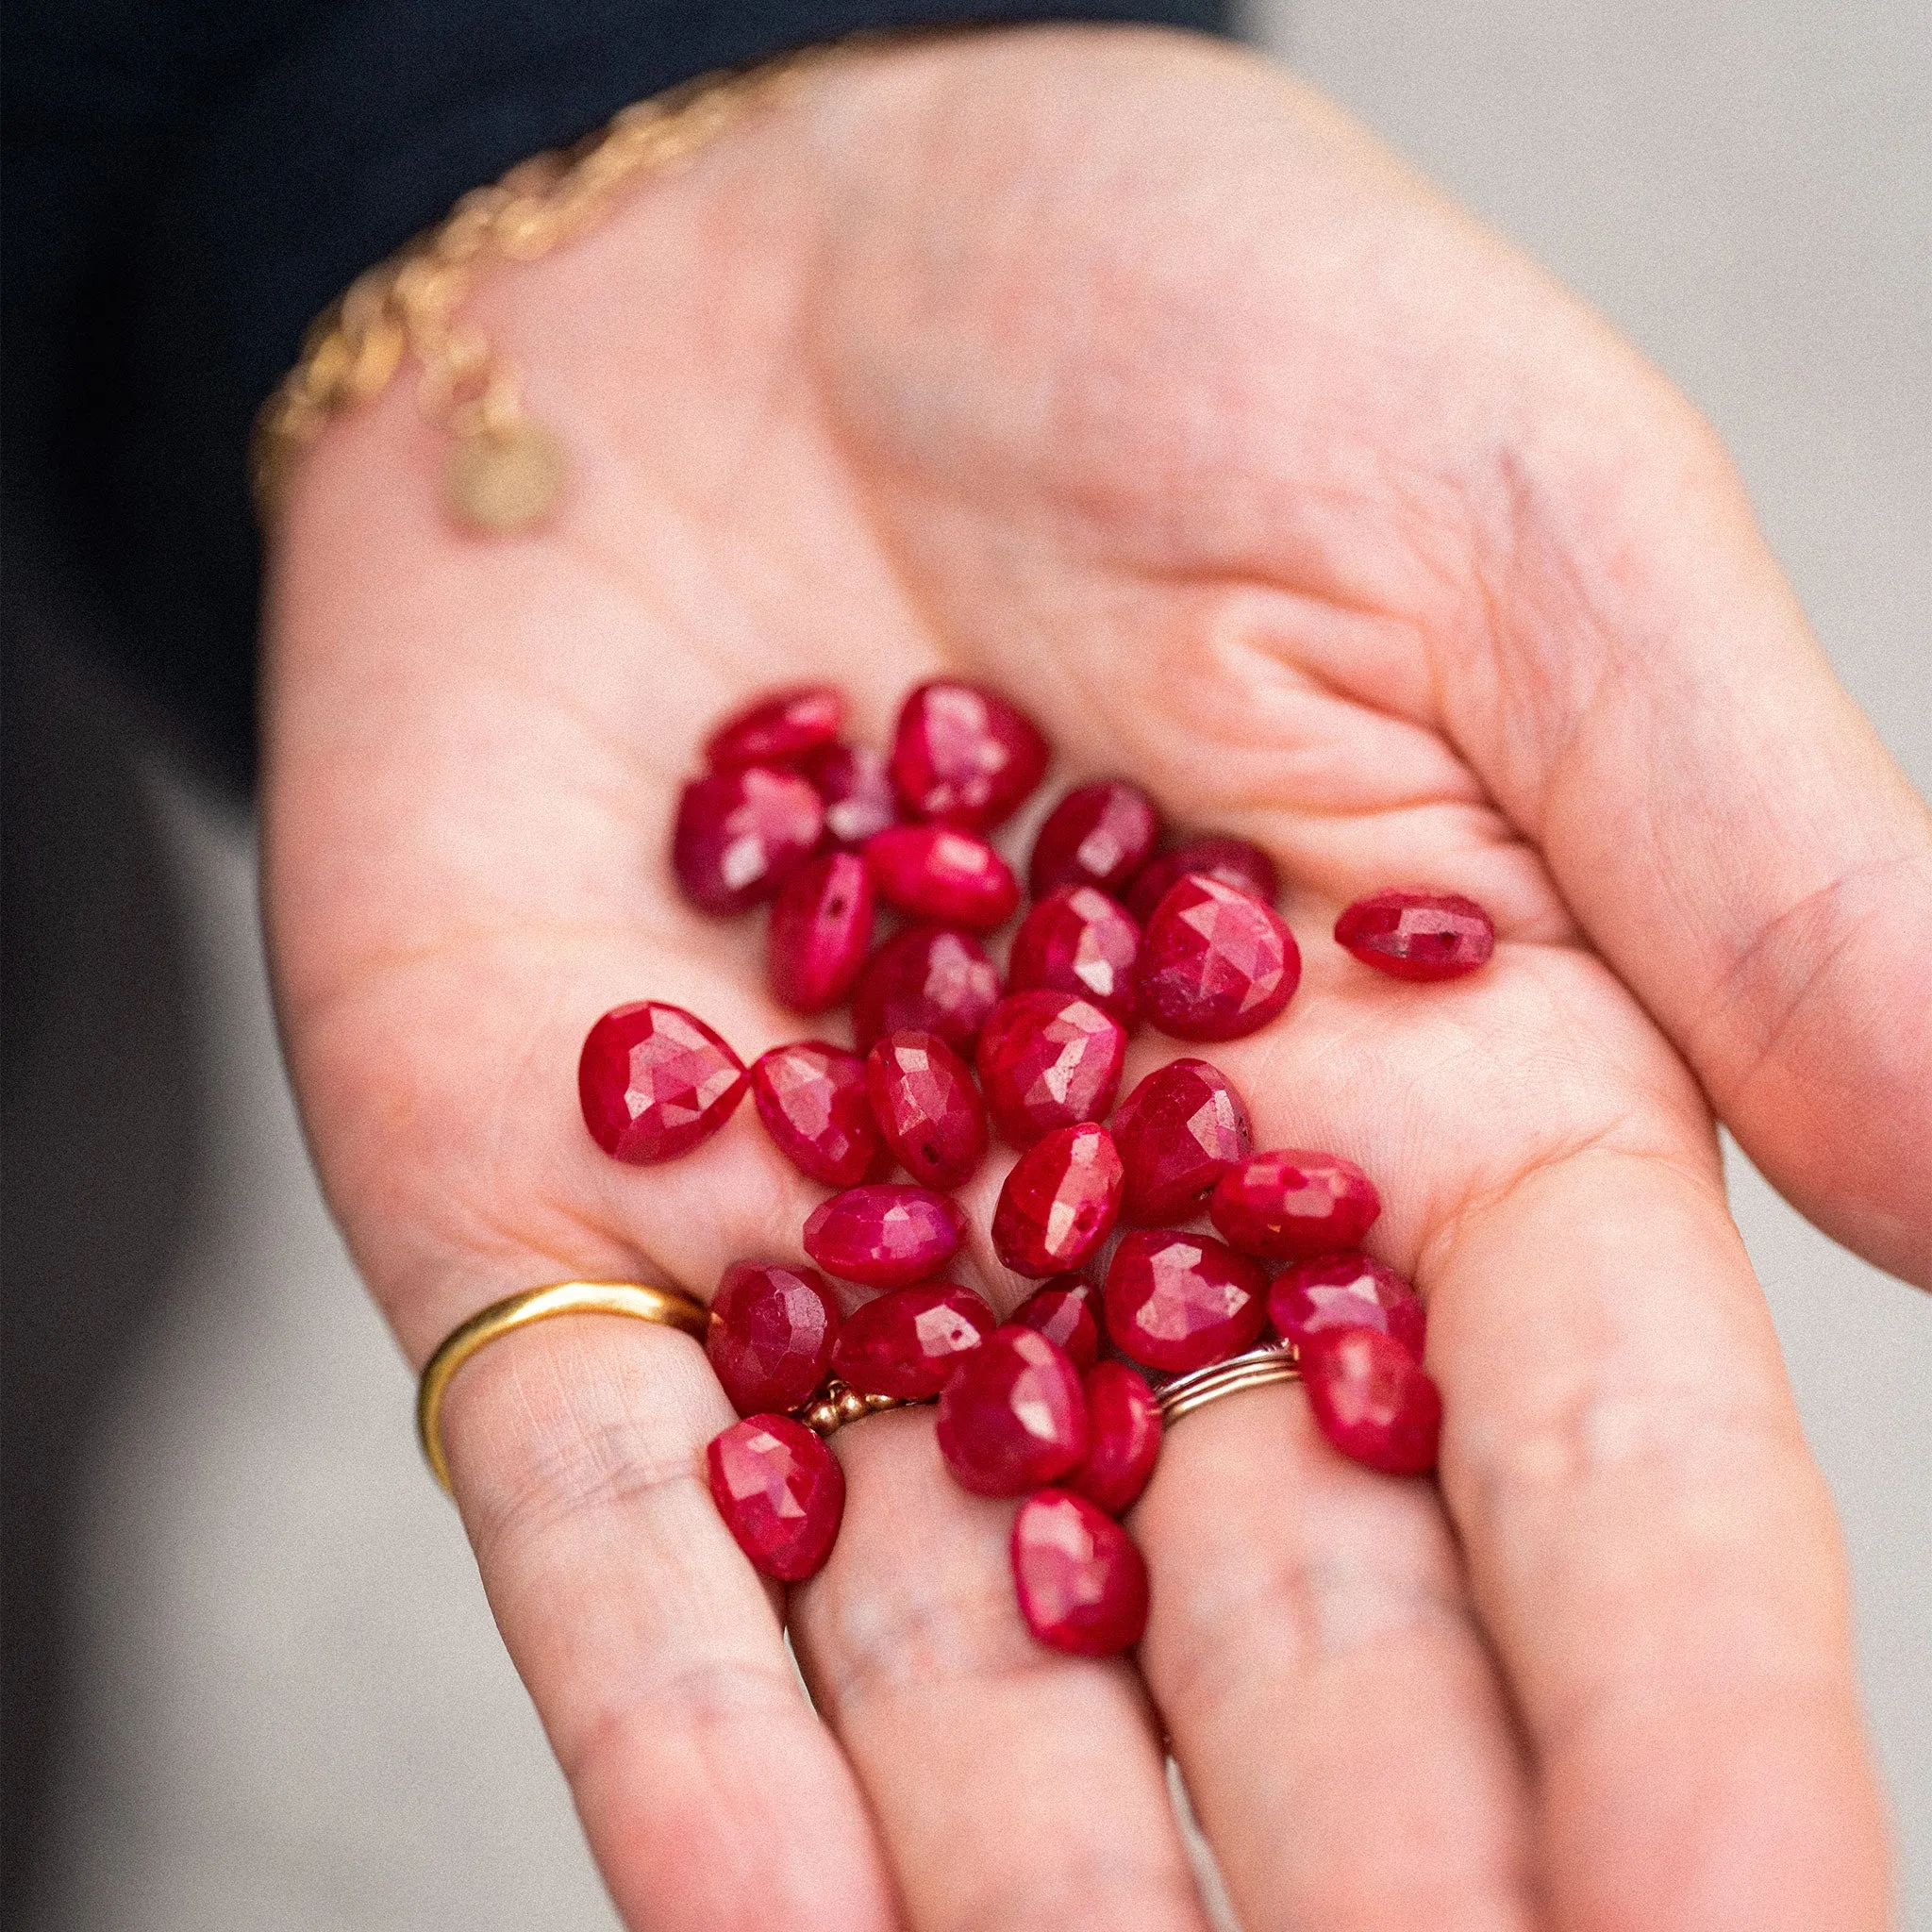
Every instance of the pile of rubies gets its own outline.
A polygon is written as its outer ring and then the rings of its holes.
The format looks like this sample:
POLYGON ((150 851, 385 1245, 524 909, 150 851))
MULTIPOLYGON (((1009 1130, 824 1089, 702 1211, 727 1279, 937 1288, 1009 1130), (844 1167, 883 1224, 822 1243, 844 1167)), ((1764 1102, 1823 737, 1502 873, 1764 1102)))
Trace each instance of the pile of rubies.
MULTIPOLYGON (((1021 1498, 1010 1543, 1020 1609, 1040 1641, 1076 1654, 1112 1656, 1139 1641, 1148 1609, 1146 1568, 1119 1519, 1146 1486, 1159 1448, 1161 1412, 1146 1377, 1197 1371, 1274 1338, 1293 1350, 1319 1427, 1345 1456, 1396 1475, 1434 1467, 1441 1402, 1423 1365, 1424 1307, 1408 1283, 1358 1248, 1381 1207, 1369 1176, 1339 1155, 1294 1149, 1256 1152, 1241 1096, 1206 1058, 1177 1058, 1115 1104, 1129 1028, 1141 1021, 1190 1044, 1241 1038, 1282 1012, 1301 967, 1267 855, 1238 838, 1200 837, 1164 851, 1155 806, 1132 784, 1108 779, 1070 791, 1041 825, 1026 873, 1031 903, 1012 937, 1004 984, 985 939, 1020 909, 1020 881, 988 837, 1038 787, 1050 753, 1035 725, 993 691, 939 680, 907 698, 889 759, 841 741, 842 696, 823 686, 775 692, 721 726, 679 802, 671 855, 681 891, 704 911, 725 917, 770 901, 767 968, 775 999, 805 1015, 850 1003, 856 1051, 817 1039, 774 1047, 751 1066, 688 1010, 648 1000, 607 1012, 590 1031, 578 1070, 583 1116, 602 1149, 641 1165, 683 1155, 721 1129, 748 1091, 772 1141, 808 1178, 835 1191, 805 1221, 801 1244, 814 1264, 743 1259, 726 1269, 713 1302, 708 1353, 741 1419, 708 1444, 708 1480, 722 1516, 765 1575, 802 1580, 825 1563, 843 1512, 844 1476, 823 1436, 877 1407, 936 1399, 938 1449, 955 1478, 975 1494, 1021 1498), (974 1174, 995 1132, 1020 1151, 991 1222, 991 1247, 1008 1270, 1043 1283, 1003 1324, 981 1295, 940 1276, 969 1227, 952 1191, 974 1174), (874 948, 880 904, 911 922, 874 948), (875 1292, 845 1309, 824 1276, 875 1292)), ((1412 981, 1453 978, 1490 958, 1494 930, 1480 906, 1454 894, 1390 891, 1347 908, 1334 938, 1367 965, 1412 981)))

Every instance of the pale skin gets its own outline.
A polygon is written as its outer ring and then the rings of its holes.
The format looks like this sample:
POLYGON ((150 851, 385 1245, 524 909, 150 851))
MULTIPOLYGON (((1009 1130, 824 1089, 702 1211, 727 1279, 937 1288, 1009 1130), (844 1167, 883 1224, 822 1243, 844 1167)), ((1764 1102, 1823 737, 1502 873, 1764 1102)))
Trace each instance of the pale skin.
MULTIPOLYGON (((1245 1927, 1851 1932, 1886 1920, 1885 1825, 1857 1709, 1841 1551, 1721 1182, 1713 1113, 1818 1224, 1907 1279, 1932 1286, 1932 824, 1826 669, 1708 431, 1605 326, 1283 74, 1244 54, 1147 32, 1043 29, 848 56, 555 258, 491 275, 472 309, 570 456, 568 496, 541 536, 465 538, 439 507, 440 441, 400 383, 306 458, 272 551, 264 789, 266 907, 290 1062, 330 1203, 413 1365, 480 1305, 541 1281, 590 1274, 710 1289, 735 1257, 794 1257, 816 1190, 775 1155, 748 1108, 692 1157, 643 1171, 602 1156, 577 1117, 574 1065, 589 1023, 629 998, 687 1005, 750 1057, 843 1021, 799 1022, 766 996, 758 922, 710 923, 678 900, 664 858, 673 800, 706 730, 764 687, 820 676, 851 691, 857 735, 883 743, 900 695, 937 672, 985 679, 1027 708, 1058 747, 1055 780, 1133 774, 1176 823, 1256 838, 1278 858, 1307 971, 1280 1022, 1211 1054, 1248 1096, 1260 1144, 1329 1147, 1363 1164, 1388 1206, 1368 1244, 1422 1287, 1446 1412, 1440 1482, 1376 1477, 1329 1452, 1294 1389, 1235 1396, 1180 1424, 1131 1523, 1153 1573, 1152 1624, 1136 1658, 1097 1664, 1039 1650, 1018 1622, 1004 1551, 1011 1506, 970 1498, 944 1476, 924 1409, 870 1418, 836 1438, 851 1497, 830 1567, 789 1594, 759 1583, 709 1505, 700 1452, 731 1413, 698 1348, 673 1332, 608 1318, 556 1322, 494 1346, 459 1376, 444 1412, 458 1500, 504 1638, 539 1707, 620 1911, 634 1927, 1202 1926, 1162 1772, 1167 1733, 1245 1927), (1368 973, 1327 938, 1350 897, 1420 880, 1480 898, 1503 937, 1480 976, 1419 990, 1368 973), (819 1708, 796 1691, 783 1619, 819 1708)), ((977 1232, 958 1272, 1006 1309, 1022 1295, 984 1240, 1008 1151, 964 1192, 977 1232)), ((1141 1031, 1128 1080, 1182 1049, 1141 1031)))

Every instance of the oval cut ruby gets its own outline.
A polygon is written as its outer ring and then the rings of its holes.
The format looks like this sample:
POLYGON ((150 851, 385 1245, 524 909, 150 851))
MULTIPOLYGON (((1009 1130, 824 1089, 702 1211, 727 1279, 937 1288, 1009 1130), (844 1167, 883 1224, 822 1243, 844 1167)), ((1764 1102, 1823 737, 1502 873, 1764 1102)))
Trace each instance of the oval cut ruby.
POLYGON ((856 855, 835 852, 806 863, 787 881, 773 906, 768 935, 769 979, 775 998, 798 1013, 816 1013, 841 1003, 856 985, 869 950, 874 917, 874 894, 865 862, 856 855))
POLYGON ((1326 1329, 1311 1335, 1296 1348, 1300 1371, 1317 1424, 1327 1440, 1348 1458, 1392 1475, 1418 1475, 1436 1468, 1443 1407, 1435 1382, 1404 1346, 1373 1327, 1326 1329))
POLYGON ((1102 1340, 1098 1296, 1092 1286, 1079 1275, 1068 1274, 1048 1281, 1023 1301, 1008 1319, 1010 1324, 1033 1327, 1061 1347, 1083 1374, 1096 1363, 1102 1340))
POLYGON ((1125 1364, 1110 1360, 1093 1366, 1084 1375, 1083 1390, 1088 1407, 1090 1445, 1085 1462, 1064 1480, 1066 1487, 1083 1495, 1112 1516, 1120 1516, 1141 1496, 1155 1468, 1163 1434, 1160 1408, 1144 1377, 1125 1364))
POLYGON ((824 1379, 839 1324, 838 1309, 823 1278, 814 1270, 740 1260, 726 1268, 711 1306, 706 1351, 725 1392, 741 1415, 794 1409, 810 1399, 824 1379))
POLYGON ((923 1184, 939 1190, 958 1187, 975 1172, 986 1152, 989 1136, 984 1107, 967 1064, 935 1033, 908 1031, 891 1034, 873 1046, 867 1059, 867 1080, 872 1108, 887 1143, 905 1169, 923 1184))
POLYGON ((784 764, 836 740, 843 723, 844 700, 838 689, 827 686, 801 686, 776 691, 739 711, 715 730, 705 745, 707 763, 715 771, 754 764, 784 764))
POLYGON ((1150 1601, 1145 1561, 1126 1531, 1090 1501, 1064 1489, 1044 1489, 1027 1499, 1016 1513, 1009 1541, 1019 1610, 1037 1641, 1056 1650, 1090 1657, 1111 1657, 1132 1648, 1144 1633, 1150 1601))
POLYGON ((1231 1040, 1257 1031, 1284 1008, 1300 980, 1300 957, 1293 936, 1272 908, 1244 891, 1203 874, 1189 874, 1159 901, 1143 935, 1136 982, 1141 1010, 1155 1026, 1175 1038, 1202 1041, 1231 1040))
POLYGON ((1333 933, 1336 941, 1359 960, 1393 976, 1419 982, 1454 978, 1477 969, 1491 958, 1494 942, 1494 924, 1482 906, 1461 895, 1416 891, 1391 891, 1353 903, 1339 917, 1333 933))
POLYGON ((1121 1104, 1109 1124, 1124 1165, 1123 1219, 1143 1225, 1190 1219, 1231 1163, 1245 1158, 1252 1147, 1252 1129, 1241 1098, 1217 1067, 1198 1058, 1182 1057, 1144 1077, 1121 1104))
POLYGON ((879 1183, 850 1188, 821 1204, 805 1222, 803 1241, 808 1253, 820 1267, 837 1277, 877 1288, 897 1288, 926 1279, 938 1272, 958 1248, 968 1227, 964 1211, 948 1196, 916 1185, 879 1183))
POLYGON ((1262 1259, 1283 1260, 1355 1247, 1379 1215, 1381 1204, 1375 1188, 1359 1167, 1337 1155, 1289 1148, 1257 1153, 1224 1172, 1208 1204, 1211 1220, 1225 1241, 1241 1251, 1262 1259))
POLYGON ((917 818, 937 820, 981 831, 1001 823, 1034 791, 1043 774, 1050 752, 1045 741, 1028 719, 1008 701, 984 688, 961 681, 937 680, 917 688, 907 700, 898 720, 891 763, 893 785, 908 813, 917 818))
POLYGON ((806 755, 798 762, 798 769, 819 793, 824 805, 825 837, 836 848, 858 851, 875 834, 897 822, 897 804, 884 758, 870 748, 838 743, 806 755))
POLYGON ((1278 879, 1274 862, 1264 851, 1248 841, 1224 836, 1209 836, 1185 843, 1153 859, 1134 878, 1124 897, 1128 912, 1144 926, 1164 895, 1183 876, 1191 873, 1205 874, 1274 906, 1278 896, 1278 879))
POLYGON ((1266 1316, 1266 1282, 1259 1265, 1212 1238, 1172 1229, 1131 1232, 1118 1244, 1103 1288, 1107 1327, 1115 1344, 1134 1360, 1157 1370, 1178 1374, 1223 1360, 1255 1344, 1266 1316))
POLYGON ((734 914, 774 895, 817 844, 824 827, 824 807, 815 789, 797 773, 781 768, 753 765, 711 774, 687 784, 680 796, 674 831, 673 868, 686 896, 702 910, 720 916, 734 914))
POLYGON ((581 1052, 578 1072, 580 1106, 589 1132, 605 1152, 628 1164, 648 1165, 682 1155, 719 1130, 742 1100, 748 1083, 741 1060, 715 1031, 682 1008, 648 1001, 621 1006, 601 1016, 590 1030, 581 1052))
POLYGON ((1269 1289, 1269 1318, 1278 1337, 1298 1346, 1317 1333, 1346 1327, 1369 1327, 1387 1334, 1420 1362, 1424 1357, 1426 1332, 1425 1306, 1409 1282, 1393 1270, 1359 1252, 1341 1252, 1299 1261, 1277 1275, 1269 1289))
POLYGON ((996 1127, 1010 1143, 1024 1149, 1058 1127, 1103 1119, 1113 1104, 1124 1062, 1127 1036, 1119 1023, 1090 1001, 1046 990, 1011 994, 995 1008, 981 1031, 975 1061, 987 1105, 996 1127))
POLYGON ((1028 868, 1029 891, 1037 900, 1065 886, 1091 886, 1108 893, 1118 893, 1149 858, 1159 837, 1159 820, 1151 800, 1141 789, 1121 780, 1102 780, 1071 790, 1052 810, 1037 836, 1028 868))
POLYGON ((1118 1219, 1123 1170, 1108 1129, 1094 1123, 1082 1123, 1051 1131, 1022 1155, 1003 1184, 992 1221, 991 1241, 999 1259, 1015 1274, 1039 1278, 1076 1268, 1097 1251, 1118 1219))
POLYGON ((972 933, 924 924, 908 929, 879 948, 863 969, 853 1001, 853 1023, 856 1041, 863 1052, 887 1034, 909 1030, 936 1033, 961 1055, 973 1053, 986 1019, 1000 1000, 1000 978, 983 944, 972 933))
POLYGON ((1008 983, 1012 991, 1044 989, 1066 992, 1090 1000, 1126 1026, 1138 1016, 1135 974, 1141 944, 1140 928, 1119 904, 1097 888, 1083 885, 1063 888, 1040 900, 1027 913, 1015 935, 1009 958, 1008 983))
POLYGON ((755 1414, 732 1424, 708 1442, 707 1454, 708 1483, 722 1518, 741 1550, 759 1573, 782 1581, 797 1582, 817 1574, 830 1555, 841 1521, 845 1491, 843 1471, 823 1440, 803 1424, 779 1414, 755 1414))
POLYGON ((945 1281, 930 1281, 888 1291, 862 1305, 842 1323, 831 1357, 831 1373, 862 1394, 879 1394, 911 1402, 930 1398, 944 1387, 964 1356, 978 1350, 997 1324, 991 1307, 973 1291, 945 1281))
POLYGON ((1004 924, 1018 905, 1018 880, 998 852, 983 837, 941 824, 890 826, 868 842, 864 856, 881 896, 893 907, 910 915, 975 930, 990 930, 1004 924))
POLYGON ((1079 1374, 1060 1348, 1032 1327, 999 1327, 958 1364, 940 1393, 936 1437, 943 1461, 961 1486, 976 1493, 994 1496, 1020 1495, 1074 1470, 1085 1459, 1088 1448, 1087 1414, 1079 1374))
POLYGON ((808 1040, 773 1048, 753 1064, 749 1080, 758 1116, 773 1142, 802 1174, 826 1187, 850 1188, 876 1174, 883 1163, 883 1148, 867 1092, 864 1062, 857 1055, 826 1042, 808 1040))

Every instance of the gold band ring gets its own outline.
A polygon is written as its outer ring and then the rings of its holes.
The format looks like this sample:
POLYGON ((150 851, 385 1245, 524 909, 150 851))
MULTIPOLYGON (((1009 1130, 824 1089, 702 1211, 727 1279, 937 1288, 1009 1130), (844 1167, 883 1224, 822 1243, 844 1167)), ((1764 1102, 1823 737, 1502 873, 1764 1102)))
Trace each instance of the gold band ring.
POLYGON ((633 1283, 570 1281, 532 1289, 486 1307, 453 1331, 436 1350, 423 1371, 418 1391, 417 1424, 423 1454, 443 1491, 452 1491, 450 1471, 441 1434, 440 1414, 444 1393, 457 1373, 472 1357, 493 1341, 535 1323, 564 1315, 595 1313, 625 1316, 676 1328, 702 1343, 709 1327, 709 1311, 698 1301, 677 1291, 633 1283))
POLYGON ((1243 1390, 1299 1380, 1299 1369, 1291 1344, 1264 1346, 1174 1378, 1156 1391, 1164 1427, 1172 1427, 1177 1421, 1223 1396, 1243 1390))

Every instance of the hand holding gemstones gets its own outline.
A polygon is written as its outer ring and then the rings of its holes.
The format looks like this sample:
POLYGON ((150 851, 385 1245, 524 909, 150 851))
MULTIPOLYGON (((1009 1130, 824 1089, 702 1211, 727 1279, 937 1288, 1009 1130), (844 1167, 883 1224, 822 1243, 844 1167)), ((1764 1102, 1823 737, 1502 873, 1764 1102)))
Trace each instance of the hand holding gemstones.
MULTIPOLYGON (((1249 1932, 1272 1926, 1874 1927, 1883 1921, 1883 1830, 1855 1707, 1841 1561, 1774 1337, 1724 1202, 1713 1108, 1819 1223, 1897 1273, 1932 1283, 1932 837, 1923 809, 1830 678, 1756 534, 1738 484, 1684 404, 1568 299, 1311 97, 1248 57, 1150 34, 1019 32, 849 56, 544 263, 494 275, 476 294, 572 463, 568 496, 544 533, 465 538, 441 516, 432 440, 401 390, 333 426, 303 464, 275 545, 264 790, 268 914, 291 1066, 325 1185, 360 1267, 419 1364, 456 1324, 493 1298, 565 1275, 678 1285, 745 1307, 803 1295, 788 1392, 843 1360, 854 1372, 952 1375, 908 1359, 903 1326, 810 1330, 808 1245, 849 1314, 965 1218, 942 1285, 917 1287, 929 1354, 958 1348, 973 1372, 933 1407, 869 1414, 834 1437, 844 1523, 824 1569, 787 1591, 762 1581, 713 1506, 706 1443, 734 1420, 718 1374, 684 1337, 608 1318, 546 1323, 479 1355, 443 1409, 457 1495, 507 1641, 541 1712, 620 1908, 634 1925, 1199 1926, 1163 1777, 1165 1733, 1249 1932), (1248 1031, 1241 1015, 1191 1001, 1170 896, 1258 932, 1242 844, 1067 871, 1067 837, 1046 841, 1023 973, 1046 992, 1105 967, 1062 1046, 1086 1083, 1070 1123, 1021 1075, 1032 1035, 1007 1017, 984 1039, 1032 821, 896 834, 875 868, 843 856, 897 816, 874 762, 808 737, 727 747, 713 791, 764 829, 723 830, 716 799, 686 824, 679 893, 667 835, 699 747, 724 718, 775 685, 848 693, 851 745, 885 747, 902 697, 924 679, 968 678, 1039 724, 1059 761, 1039 796, 1117 774, 1133 779, 1177 841, 1249 841, 1277 865, 1303 974, 1248 1031), (1056 1281, 1024 1324, 984 1334, 1036 1284, 1007 1273, 992 1244, 1007 1174, 1030 1141, 1000 1246, 1046 1276, 1080 1216, 1141 1201, 1103 1308, 1120 1345, 1142 1320, 1182 1227, 1235 1328, 1301 1330, 1309 1389, 1262 1387, 1174 1423, 1124 1527, 1145 1557, 1146 1633, 1131 1657, 1094 1657, 1036 1644, 1013 1588, 1048 1582, 1147 1476, 1145 1392, 1121 1369, 1080 1386, 1108 1457, 1012 1495, 1054 1464, 974 1422, 1019 1379, 1071 1415, 1092 1297, 1056 1281), (573 1075, 591 1024, 625 1001, 686 1009, 759 1064, 755 1105, 701 1142, 668 1116, 628 1122, 615 1160, 587 1133, 573 1075), (1392 887, 1452 892, 1493 917, 1495 955, 1440 985, 1375 972, 1333 937, 1341 909, 1392 887), (1372 1259, 1303 1258, 1278 1223, 1291 1172, 1372 1259), (1173 1126, 1250 1114, 1261 1168, 1187 1171, 1173 1126), (892 1255, 828 1189, 939 1187, 892 1255), (924 922, 853 971, 886 907, 924 922), (796 1695, 776 1613, 788 1621, 824 1723, 796 1695), (1401 1425, 1363 1429, 1361 1391, 1393 1391, 1401 1425), (1121 961, 1140 950, 1124 1067, 1121 961)), ((1103 796, 1078 809, 1131 844, 1134 811, 1103 796)), ((1349 937, 1383 950, 1393 920, 1362 908, 1349 937)), ((1089 1647, 1132 1634, 1131 1590, 1089 1647)))

